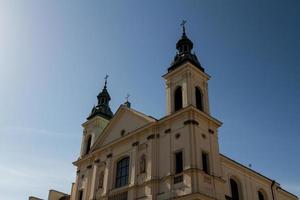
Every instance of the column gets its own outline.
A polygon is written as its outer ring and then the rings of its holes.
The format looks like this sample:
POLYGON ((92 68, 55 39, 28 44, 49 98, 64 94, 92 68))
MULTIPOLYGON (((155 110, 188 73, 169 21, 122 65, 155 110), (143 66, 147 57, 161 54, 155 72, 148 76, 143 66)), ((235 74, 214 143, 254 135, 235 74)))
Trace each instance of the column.
POLYGON ((89 199, 95 199, 96 191, 96 182, 97 168, 98 168, 96 163, 95 165, 94 163, 92 171, 91 184, 91 191, 90 189, 91 193, 89 199))

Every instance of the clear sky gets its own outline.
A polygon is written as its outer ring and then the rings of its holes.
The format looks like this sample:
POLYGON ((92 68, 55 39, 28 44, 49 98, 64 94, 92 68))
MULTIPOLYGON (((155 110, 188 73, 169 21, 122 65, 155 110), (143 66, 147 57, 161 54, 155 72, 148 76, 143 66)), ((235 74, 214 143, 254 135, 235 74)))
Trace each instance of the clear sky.
POLYGON ((78 158, 82 132, 82 125, 96 101, 96 96, 103 87, 105 74, 109 74, 108 89, 112 97, 111 106, 114 112, 125 99, 126 94, 130 93, 133 108, 158 118, 163 117, 166 109, 164 83, 162 76, 167 70, 176 52, 175 45, 181 34, 179 23, 184 19, 188 20, 187 34, 194 43, 194 49, 202 65, 212 77, 209 83, 210 106, 212 115, 224 123, 219 132, 220 152, 245 165, 251 163, 253 169, 279 182, 284 188, 300 196, 300 135, 298 126, 300 121, 300 0, 242 1, 225 0, 173 1, 102 1, 98 0, 82 1, 0 0, 0 154, 0 199, 11 200, 27 199, 30 194, 45 198, 50 188, 70 193, 71 184, 75 179, 75 168, 70 163, 78 158))

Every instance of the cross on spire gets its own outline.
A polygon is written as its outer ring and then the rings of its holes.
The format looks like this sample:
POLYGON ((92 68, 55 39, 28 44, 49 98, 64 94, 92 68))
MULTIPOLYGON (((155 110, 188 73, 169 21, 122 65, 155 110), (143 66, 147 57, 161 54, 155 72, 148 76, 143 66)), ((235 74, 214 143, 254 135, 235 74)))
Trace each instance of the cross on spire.
POLYGON ((127 94, 125 98, 126 100, 126 102, 130 102, 129 101, 130 94, 127 94))
POLYGON ((182 23, 179 25, 182 26, 183 31, 183 35, 187 34, 185 32, 185 24, 188 22, 186 20, 182 20, 182 23))
POLYGON ((106 89, 107 82, 107 78, 108 80, 109 75, 106 74, 105 79, 104 77, 105 81, 105 86, 104 86, 106 89))

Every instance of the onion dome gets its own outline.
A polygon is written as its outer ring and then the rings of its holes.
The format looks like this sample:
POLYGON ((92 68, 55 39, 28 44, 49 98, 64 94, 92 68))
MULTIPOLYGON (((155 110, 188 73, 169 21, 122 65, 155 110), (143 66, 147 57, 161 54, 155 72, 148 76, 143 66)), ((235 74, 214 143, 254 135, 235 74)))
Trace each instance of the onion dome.
POLYGON ((183 31, 182 35, 178 42, 176 44, 176 48, 178 51, 175 56, 173 61, 168 69, 168 73, 169 72, 175 69, 184 63, 189 61, 191 63, 197 67, 199 69, 204 72, 204 68, 203 68, 198 60, 197 56, 193 53, 191 53, 191 51, 193 48, 193 44, 191 40, 187 37, 185 30, 185 25, 186 21, 182 21, 184 22, 181 24, 183 31))
POLYGON ((100 93, 99 93, 97 97, 98 101, 98 103, 97 105, 93 107, 91 112, 87 118, 89 120, 96 116, 100 116, 106 119, 110 120, 113 116, 113 114, 111 110, 109 105, 109 101, 111 100, 110 96, 107 90, 107 80, 108 76, 106 76, 105 79, 105 83, 104 87, 100 93))

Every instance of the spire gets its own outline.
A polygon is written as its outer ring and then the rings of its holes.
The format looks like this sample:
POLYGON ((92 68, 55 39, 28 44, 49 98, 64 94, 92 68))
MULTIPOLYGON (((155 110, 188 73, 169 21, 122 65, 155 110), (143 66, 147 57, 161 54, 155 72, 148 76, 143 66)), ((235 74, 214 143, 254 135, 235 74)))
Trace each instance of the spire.
POLYGON ((105 82, 104 86, 102 90, 97 96, 98 102, 97 106, 94 106, 90 114, 87 119, 89 120, 95 116, 99 116, 103 117, 107 119, 111 119, 113 116, 113 114, 111 110, 109 105, 109 101, 111 100, 110 96, 107 90, 107 80, 109 76, 107 74, 105 77, 105 82))
POLYGON ((180 25, 182 26, 183 32, 183 36, 186 36, 185 29, 185 23, 188 21, 185 20, 184 19, 180 25))
POLYGON ((185 20, 184 19, 180 25, 182 26, 182 35, 181 37, 176 44, 176 48, 178 51, 171 65, 168 69, 169 72, 175 69, 184 63, 188 61, 190 62, 203 72, 204 70, 198 60, 197 56, 193 53, 191 52, 193 48, 193 44, 191 40, 187 37, 186 33, 186 29, 185 25, 187 21, 185 20))
POLYGON ((109 76, 106 74, 105 78, 103 79, 105 79, 105 83, 104 87, 106 90, 107 84, 107 80, 109 76))

